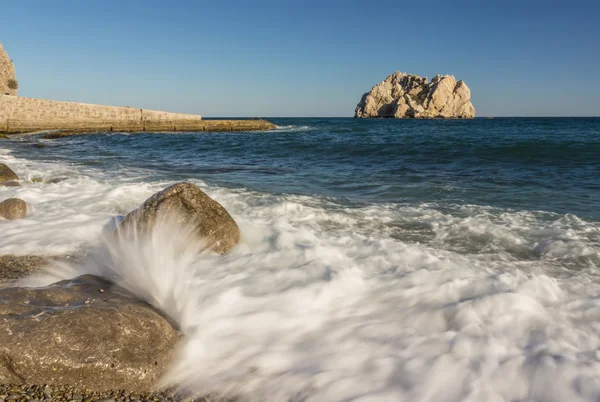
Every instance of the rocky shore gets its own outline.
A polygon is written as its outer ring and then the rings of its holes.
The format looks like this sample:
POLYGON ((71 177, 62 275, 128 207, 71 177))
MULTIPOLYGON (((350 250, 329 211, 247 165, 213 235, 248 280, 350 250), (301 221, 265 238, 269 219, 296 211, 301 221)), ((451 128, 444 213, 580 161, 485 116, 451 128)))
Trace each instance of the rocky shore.
MULTIPOLYGON (((181 392, 176 388, 165 390, 156 388, 171 363, 176 346, 183 336, 177 324, 168 316, 113 282, 113 278, 85 275, 57 282, 41 288, 21 287, 18 280, 36 272, 57 259, 68 260, 72 257, 56 257, 0 255, 0 322, 3 329, 0 333, 0 401, 91 401, 95 400, 134 401, 162 401, 181 400, 226 401, 222 398, 207 396, 199 397, 181 392)), ((152 231, 158 223, 167 220, 192 230, 184 240, 197 243, 198 252, 226 253, 239 242, 240 234, 237 224, 225 209, 192 183, 180 183, 168 187, 149 198, 137 209, 128 214, 114 230, 111 241, 120 242, 131 236, 144 236, 152 231)), ((18 175, 6 165, 0 165, 0 185, 10 181, 20 185, 18 175)), ((27 215, 16 217, 4 214, 0 220, 0 230, 4 219, 27 219, 27 215)))

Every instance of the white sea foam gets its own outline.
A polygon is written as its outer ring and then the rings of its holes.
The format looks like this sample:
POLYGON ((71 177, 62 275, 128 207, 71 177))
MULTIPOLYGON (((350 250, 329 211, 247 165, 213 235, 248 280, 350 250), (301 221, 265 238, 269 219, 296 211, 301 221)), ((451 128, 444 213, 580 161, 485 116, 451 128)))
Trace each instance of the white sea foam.
POLYGON ((0 253, 64 253, 84 250, 92 254, 82 264, 55 266, 44 275, 27 279, 25 284, 38 285, 88 272, 105 275, 172 316, 187 334, 164 384, 179 383, 193 390, 227 393, 251 400, 288 401, 492 401, 510 400, 591 401, 600 399, 600 282, 598 278, 600 227, 571 215, 561 216, 545 212, 510 211, 481 206, 393 205, 375 205, 353 208, 315 197, 270 195, 241 189, 226 189, 195 181, 230 211, 242 229, 242 241, 229 255, 196 254, 195 245, 186 241, 185 231, 164 222, 149 238, 130 236, 115 242, 103 237, 101 232, 111 217, 128 212, 168 182, 137 183, 126 176, 60 165, 23 161, 3 152, 0 162, 8 163, 24 178, 29 174, 66 175, 70 178, 55 184, 27 183, 21 188, 0 188, 0 197, 18 196, 35 205, 36 213, 21 221, 1 222, 0 253))
POLYGON ((302 132, 311 130, 315 129, 313 127, 307 126, 285 125, 287 126, 276 126, 275 131, 278 132, 302 132))

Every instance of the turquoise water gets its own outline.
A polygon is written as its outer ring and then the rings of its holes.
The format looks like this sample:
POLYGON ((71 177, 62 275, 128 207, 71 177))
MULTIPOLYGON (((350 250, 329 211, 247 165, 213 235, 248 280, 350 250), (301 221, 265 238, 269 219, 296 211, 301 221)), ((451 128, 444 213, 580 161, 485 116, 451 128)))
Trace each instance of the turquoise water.
POLYGON ((0 142, 0 159, 21 177, 21 187, 0 187, 0 200, 17 196, 30 204, 31 214, 21 221, 0 221, 0 254, 90 254, 85 263, 50 271, 52 275, 37 284, 87 273, 105 275, 171 316, 187 335, 165 383, 184 384, 196 390, 238 394, 259 401, 499 401, 597 401, 600 397, 600 118, 506 118, 463 120, 367 120, 363 119, 273 119, 277 130, 257 133, 97 134, 49 140, 36 136, 19 136, 0 142), (109 222, 139 206, 148 196, 178 181, 193 181, 226 208, 241 228, 242 240, 227 256, 189 254, 178 242, 179 232, 168 227, 156 229, 152 243, 139 241, 108 247, 101 237, 109 222))

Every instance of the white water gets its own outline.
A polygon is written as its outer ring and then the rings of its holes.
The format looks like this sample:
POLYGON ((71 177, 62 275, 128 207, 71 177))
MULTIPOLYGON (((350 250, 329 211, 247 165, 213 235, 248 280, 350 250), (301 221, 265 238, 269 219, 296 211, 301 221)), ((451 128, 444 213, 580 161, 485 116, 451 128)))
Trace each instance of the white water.
POLYGON ((180 383, 192 389, 239 395, 251 400, 288 401, 486 401, 519 400, 556 401, 599 400, 600 391, 600 283, 597 271, 600 264, 600 227, 571 215, 559 216, 544 212, 505 211, 479 206, 456 207, 450 212, 435 205, 376 205, 350 209, 316 197, 281 196, 209 186, 195 181, 232 214, 242 229, 242 243, 226 256, 196 255, 194 246, 182 244, 183 233, 166 224, 149 239, 135 239, 114 244, 102 240, 102 229, 112 217, 128 212, 169 182, 138 183, 130 173, 110 176, 99 170, 15 159, 5 151, 0 158, 25 179, 70 177, 56 184, 25 183, 21 188, 0 188, 0 199, 16 196, 32 204, 36 212, 22 221, 0 221, 0 254, 56 254, 88 252, 90 256, 82 265, 55 267, 41 277, 27 279, 24 283, 38 285, 87 272, 105 275, 172 316, 187 334, 165 383, 180 383))

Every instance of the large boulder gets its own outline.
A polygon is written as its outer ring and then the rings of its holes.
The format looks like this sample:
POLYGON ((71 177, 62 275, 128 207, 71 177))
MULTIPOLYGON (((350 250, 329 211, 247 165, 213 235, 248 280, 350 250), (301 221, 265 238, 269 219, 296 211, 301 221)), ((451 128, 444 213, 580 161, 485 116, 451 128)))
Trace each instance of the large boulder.
POLYGON ((119 225, 119 230, 127 230, 135 227, 136 233, 144 233, 155 227, 156 223, 163 220, 186 226, 193 229, 193 233, 204 246, 220 254, 225 254, 239 242, 240 234, 239 227, 224 207, 204 193, 201 189, 190 183, 178 183, 166 188, 150 197, 137 209, 128 214, 119 225))
POLYGON ((475 117, 475 109, 470 100, 470 90, 463 81, 458 81, 452 76, 445 76, 437 75, 429 83, 428 79, 416 75, 397 72, 387 77, 384 81, 374 86, 370 92, 365 93, 355 110, 355 117, 360 118, 378 117, 395 118, 471 118, 475 117))
POLYGON ((27 203, 21 199, 15 198, 10 198, 0 203, 0 217, 8 220, 12 220, 21 219, 27 216, 27 203))
POLYGON ((18 180, 18 177, 15 172, 11 170, 8 166, 2 163, 0 163, 0 183, 14 181, 18 180))
POLYGON ((59 282, 44 288, 27 288, 17 287, 0 289, 0 383, 66 385, 98 391, 117 389, 140 391, 152 389, 167 369, 180 334, 170 321, 149 305, 137 299, 122 288, 93 275, 85 275, 75 279, 59 282))

